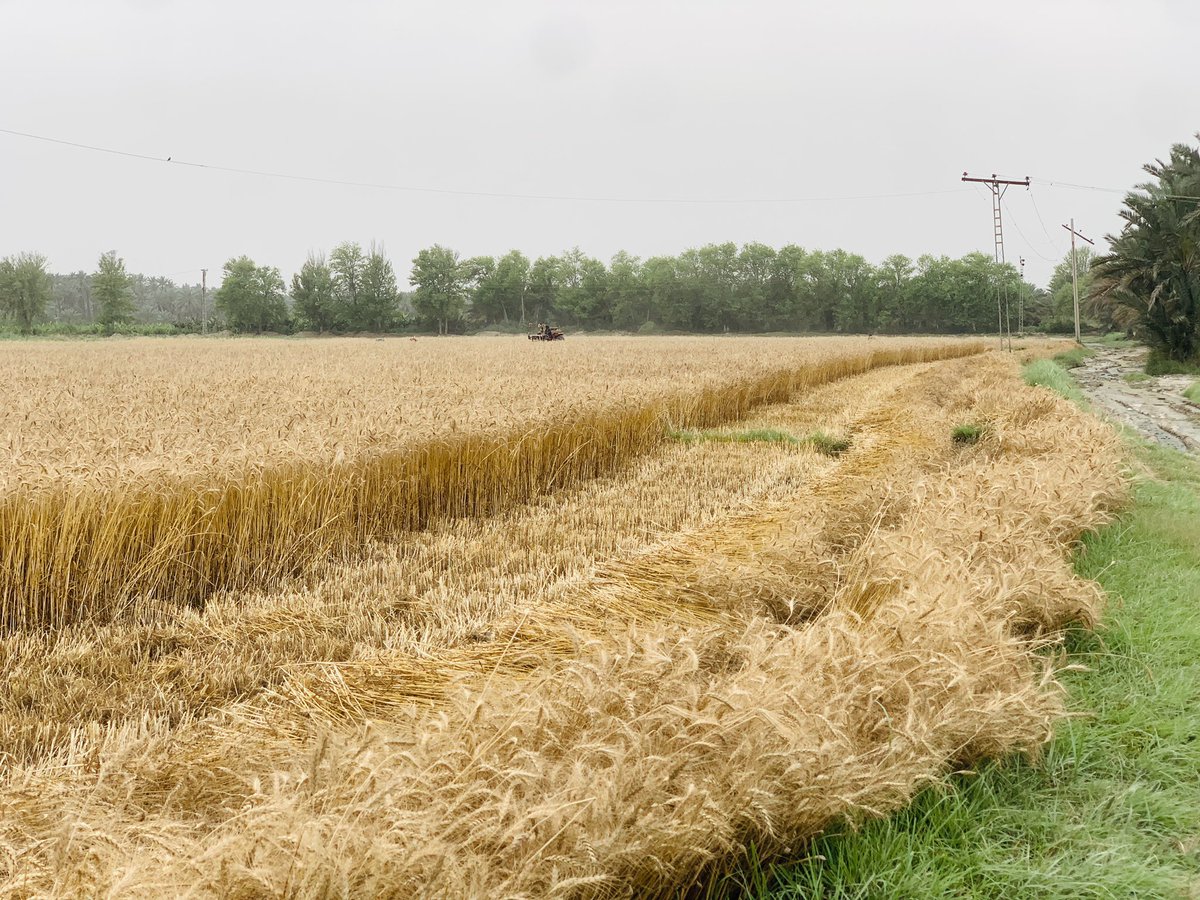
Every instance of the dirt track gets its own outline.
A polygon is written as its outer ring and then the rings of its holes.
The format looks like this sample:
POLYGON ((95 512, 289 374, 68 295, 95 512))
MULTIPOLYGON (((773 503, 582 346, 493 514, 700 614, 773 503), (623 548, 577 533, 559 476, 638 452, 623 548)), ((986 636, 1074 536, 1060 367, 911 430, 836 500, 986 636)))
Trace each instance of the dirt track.
POLYGON ((1192 453, 1200 453, 1200 407, 1184 398, 1182 393, 1195 379, 1189 376, 1160 376, 1132 382, 1124 380, 1125 375, 1142 372, 1146 355, 1145 348, 1117 348, 1092 345, 1095 354, 1072 372, 1084 392, 1097 409, 1112 419, 1135 430, 1147 438, 1170 448, 1192 453))

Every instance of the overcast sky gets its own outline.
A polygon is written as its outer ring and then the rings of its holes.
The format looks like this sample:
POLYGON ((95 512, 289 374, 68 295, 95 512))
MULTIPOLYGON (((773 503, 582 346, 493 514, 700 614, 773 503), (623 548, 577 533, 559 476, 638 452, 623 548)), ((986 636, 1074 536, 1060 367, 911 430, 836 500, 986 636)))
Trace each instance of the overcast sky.
POLYGON ((0 127, 153 157, 134 159, 0 134, 0 256, 23 250, 43 252, 54 271, 92 270, 101 251, 117 249, 130 269, 195 283, 205 265, 214 284, 226 259, 243 253, 292 275, 308 253, 348 240, 383 243, 403 284, 418 249, 439 242, 467 256, 519 249, 533 257, 578 246, 602 259, 623 248, 643 257, 726 240, 856 251, 876 262, 891 253, 953 255, 992 249, 990 201, 985 189, 960 183, 961 172, 1035 178, 1033 191, 1013 187, 1006 198, 1008 259, 1026 256, 1029 280, 1043 284, 1068 245, 1067 219, 1095 238, 1119 228, 1120 194, 1050 185, 1049 180, 1124 190, 1144 179, 1140 167, 1200 130, 1200 3, 1183 0, 1041 0, 1037 2, 653 2, 549 2, 309 2, 126 0, 0 0, 0 127), (179 161, 349 181, 466 192, 624 199, 631 202, 505 198, 312 183, 194 168, 179 161), (796 202, 679 203, 665 200, 771 200, 847 197, 796 202))

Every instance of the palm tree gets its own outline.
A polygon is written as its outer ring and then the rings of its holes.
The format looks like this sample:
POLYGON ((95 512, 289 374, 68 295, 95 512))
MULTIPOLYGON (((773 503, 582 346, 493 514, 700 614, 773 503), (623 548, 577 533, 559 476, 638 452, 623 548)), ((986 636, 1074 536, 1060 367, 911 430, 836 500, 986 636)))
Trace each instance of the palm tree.
POLYGON ((1126 196, 1121 216, 1126 223, 1118 236, 1108 236, 1112 252, 1094 262, 1093 304, 1100 309, 1108 307, 1113 320, 1133 324, 1154 350, 1175 361, 1200 361, 1200 149, 1183 144, 1173 145, 1168 162, 1157 161, 1144 169, 1158 181, 1143 184, 1126 196))

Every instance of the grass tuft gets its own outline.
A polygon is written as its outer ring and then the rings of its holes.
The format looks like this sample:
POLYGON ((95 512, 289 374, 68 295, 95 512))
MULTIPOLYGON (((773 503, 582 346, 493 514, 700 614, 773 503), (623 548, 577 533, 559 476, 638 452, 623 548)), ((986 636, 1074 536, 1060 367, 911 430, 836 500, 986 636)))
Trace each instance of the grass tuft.
POLYGON ((1125 382, 1132 383, 1140 383, 1148 381, 1153 377, 1143 372, 1130 372, 1121 377, 1125 382))
POLYGON ((851 443, 850 438, 831 434, 821 431, 817 431, 805 438, 805 443, 811 445, 819 452, 828 456, 837 456, 850 449, 851 443))
POLYGON ((952 432, 952 439, 956 444, 971 445, 976 444, 986 432, 986 427, 977 424, 967 423, 955 427, 952 432))
POLYGON ((1194 403, 1200 404, 1200 381, 1197 381, 1184 391, 1184 397, 1194 403))

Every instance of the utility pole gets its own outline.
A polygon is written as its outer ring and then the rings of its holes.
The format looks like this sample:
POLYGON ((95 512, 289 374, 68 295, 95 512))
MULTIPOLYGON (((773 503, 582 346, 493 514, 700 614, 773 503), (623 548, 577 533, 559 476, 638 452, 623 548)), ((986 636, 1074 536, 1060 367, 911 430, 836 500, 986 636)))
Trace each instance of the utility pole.
POLYGON ((1094 246, 1094 242, 1075 230, 1073 217, 1068 224, 1061 225, 1071 233, 1071 262, 1073 297, 1075 341, 1081 345, 1080 314, 1080 309, 1077 276, 1076 237, 1094 246))
POLYGON ((207 334, 206 296, 206 283, 207 269, 202 267, 201 305, 202 334, 207 334))
MULTIPOLYGON (((1018 299, 1019 317, 1018 333, 1023 335, 1023 304, 1024 290, 1018 299)), ((1021 281, 1024 282, 1024 278, 1025 256, 1019 256, 1020 272, 1021 281)))
MULTIPOLYGON (((986 184, 991 191, 992 199, 994 234, 994 260, 999 266, 1005 262, 1001 202, 1008 186, 1017 185, 1030 187, 1030 180, 1028 176, 1022 180, 1000 179, 994 172, 990 178, 972 177, 964 170, 961 181, 986 184)), ((1004 291, 1004 303, 1001 299, 1001 285, 997 281, 997 303, 1001 350, 1004 345, 1004 328, 1007 303, 1007 290, 1004 291)), ((1009 350, 1012 350, 1011 328, 1009 328, 1009 350)))

